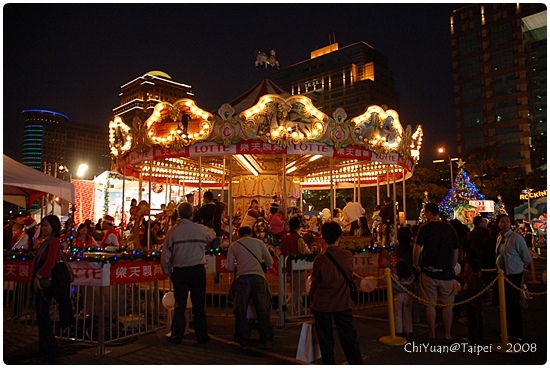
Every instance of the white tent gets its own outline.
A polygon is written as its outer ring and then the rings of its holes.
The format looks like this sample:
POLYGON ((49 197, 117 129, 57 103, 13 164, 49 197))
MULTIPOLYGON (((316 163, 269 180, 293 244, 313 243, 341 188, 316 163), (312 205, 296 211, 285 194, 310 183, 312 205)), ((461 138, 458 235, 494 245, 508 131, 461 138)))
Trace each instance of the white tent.
POLYGON ((69 202, 74 203, 74 186, 70 183, 53 177, 31 168, 16 161, 4 154, 3 157, 3 200, 20 206, 21 207, 29 208, 32 203, 37 199, 46 194, 52 194, 61 198, 69 202))

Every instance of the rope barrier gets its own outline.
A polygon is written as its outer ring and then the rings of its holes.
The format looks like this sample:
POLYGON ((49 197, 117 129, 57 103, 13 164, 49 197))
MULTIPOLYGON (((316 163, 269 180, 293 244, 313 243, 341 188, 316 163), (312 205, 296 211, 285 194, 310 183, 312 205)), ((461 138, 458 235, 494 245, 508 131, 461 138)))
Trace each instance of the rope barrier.
MULTIPOLYGON (((476 298, 480 296, 491 288, 499 278, 497 277, 493 280, 481 291, 477 294, 469 298, 456 303, 445 304, 439 303, 434 303, 425 299, 409 290, 395 278, 395 274, 391 273, 391 279, 403 290, 411 296, 419 301, 423 304, 438 307, 453 307, 465 304, 476 298)), ((543 292, 530 292, 531 295, 542 295, 547 294, 547 290, 543 292)), ((523 289, 518 287, 512 283, 505 277, 506 281, 515 288, 520 291, 523 291, 523 289)))

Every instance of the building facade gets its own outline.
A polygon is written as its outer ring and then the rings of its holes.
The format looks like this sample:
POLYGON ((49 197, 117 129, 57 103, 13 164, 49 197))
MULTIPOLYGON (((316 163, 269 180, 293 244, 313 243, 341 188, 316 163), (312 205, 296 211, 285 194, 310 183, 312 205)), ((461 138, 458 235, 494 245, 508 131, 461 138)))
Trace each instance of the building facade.
POLYGON ((70 176, 74 176, 79 165, 85 163, 90 168, 83 178, 91 178, 111 168, 111 160, 109 155, 108 136, 107 127, 81 124, 71 121, 67 116, 58 112, 46 110, 23 110, 24 126, 22 164, 48 173, 69 180, 70 176), (59 169, 60 165, 64 168, 59 169))
POLYGON ((340 48, 337 42, 322 48, 312 51, 310 59, 295 64, 277 71, 272 80, 292 95, 300 94, 309 97, 318 109, 330 115, 338 108, 343 108, 349 117, 357 116, 365 112, 366 108, 371 105, 378 105, 388 109, 399 111, 399 96, 395 89, 393 73, 389 70, 387 58, 365 42, 359 42, 340 48))
POLYGON ((120 87, 120 99, 119 106, 113 108, 113 115, 121 117, 128 126, 136 116, 140 118, 142 122, 151 115, 156 105, 161 102, 166 102, 173 103, 178 100, 184 98, 194 98, 191 86, 183 83, 174 82, 169 75, 161 71, 150 71, 141 76, 136 78, 120 87))
POLYGON ((545 4, 496 3, 492 4, 473 4, 454 10, 450 17, 450 25, 457 134, 457 151, 459 156, 473 149, 497 144, 498 158, 503 168, 521 170, 527 173, 546 163, 546 9, 545 4))

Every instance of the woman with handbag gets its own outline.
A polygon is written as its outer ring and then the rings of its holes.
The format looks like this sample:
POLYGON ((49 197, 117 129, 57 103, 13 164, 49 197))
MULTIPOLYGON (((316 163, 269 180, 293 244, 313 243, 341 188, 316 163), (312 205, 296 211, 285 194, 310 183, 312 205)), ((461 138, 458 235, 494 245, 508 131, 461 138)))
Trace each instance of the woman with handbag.
POLYGON ((39 334, 40 357, 47 363, 54 363, 59 357, 59 349, 53 331, 52 322, 50 316, 50 306, 52 297, 56 299, 60 306, 59 310, 61 327, 68 327, 74 319, 70 302, 70 282, 63 283, 59 280, 64 277, 57 274, 62 272, 54 272, 54 268, 65 265, 59 263, 61 248, 60 238, 61 224, 59 218, 54 215, 48 215, 42 219, 41 226, 41 235, 42 241, 35 254, 32 265, 32 283, 31 287, 32 293, 32 306, 36 309, 39 334))
POLYGON ((341 345, 344 351, 348 364, 363 364, 362 358, 355 328, 353 323, 351 291, 348 283, 353 271, 353 257, 350 251, 338 247, 342 231, 341 226, 334 222, 328 222, 322 225, 321 231, 323 238, 328 245, 326 251, 315 258, 311 278, 312 282, 310 290, 311 306, 315 321, 315 325, 322 357, 324 364, 335 364, 334 349, 333 320, 336 327, 341 345), (346 273, 345 278, 340 269, 346 273))

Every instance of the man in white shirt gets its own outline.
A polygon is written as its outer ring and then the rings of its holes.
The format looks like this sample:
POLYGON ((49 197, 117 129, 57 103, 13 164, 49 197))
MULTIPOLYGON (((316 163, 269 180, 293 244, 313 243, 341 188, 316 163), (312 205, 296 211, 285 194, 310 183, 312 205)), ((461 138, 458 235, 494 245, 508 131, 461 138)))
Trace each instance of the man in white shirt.
POLYGON ((345 221, 350 222, 350 234, 353 235, 356 229, 359 227, 358 222, 359 217, 365 214, 365 210, 360 203, 352 201, 352 198, 348 196, 349 197, 345 197, 346 206, 343 209, 344 217, 345 221))

